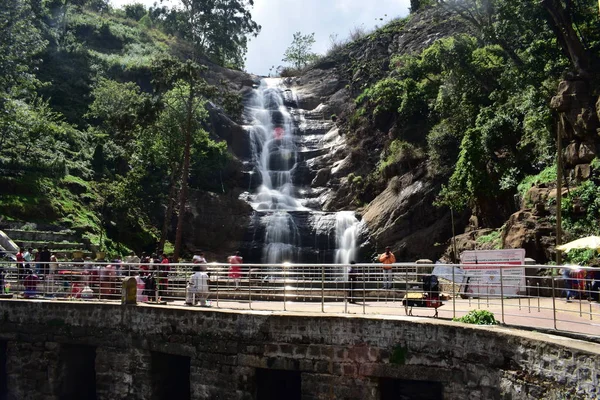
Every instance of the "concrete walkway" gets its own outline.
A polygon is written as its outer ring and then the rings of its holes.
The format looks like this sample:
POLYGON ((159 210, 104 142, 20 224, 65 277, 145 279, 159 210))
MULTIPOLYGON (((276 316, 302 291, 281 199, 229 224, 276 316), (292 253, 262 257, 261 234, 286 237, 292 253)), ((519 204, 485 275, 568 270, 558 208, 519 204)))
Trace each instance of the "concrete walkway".
MULTIPOLYGON (((439 318, 451 320, 454 316, 460 317, 472 310, 479 309, 491 311, 499 322, 503 322, 508 325, 526 327, 536 329, 553 330, 556 316, 556 330, 595 336, 600 336, 600 303, 592 302, 585 300, 567 303, 564 299, 555 299, 556 314, 553 310, 552 298, 512 299, 504 299, 504 320, 502 320, 502 307, 500 299, 495 299, 474 299, 470 300, 456 299, 454 312, 452 301, 445 301, 443 306, 439 308, 439 318)), ((284 311, 292 313, 314 313, 360 315, 372 316, 376 315, 405 316, 406 312, 400 298, 388 300, 360 302, 355 304, 342 302, 326 302, 322 304, 313 302, 291 302, 259 301, 246 301, 222 300, 210 302, 212 308, 264 311, 284 311)), ((413 307, 412 315, 416 317, 433 317, 434 309, 413 307)), ((183 305, 183 301, 175 301, 168 304, 183 305)))

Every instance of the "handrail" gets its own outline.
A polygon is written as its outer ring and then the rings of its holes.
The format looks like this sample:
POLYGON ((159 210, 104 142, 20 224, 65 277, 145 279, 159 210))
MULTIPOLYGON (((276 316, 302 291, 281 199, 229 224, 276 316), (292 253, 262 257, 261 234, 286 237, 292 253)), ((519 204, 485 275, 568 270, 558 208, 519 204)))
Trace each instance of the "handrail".
MULTIPOLYGON (((439 317, 448 319, 460 317, 474 309, 485 309, 495 313, 499 321, 507 325, 524 326, 600 336, 600 305, 599 301, 600 268, 570 266, 477 264, 478 273, 464 273, 474 265, 391 263, 393 272, 392 289, 386 289, 381 264, 365 263, 352 265, 352 272, 345 264, 240 264, 241 271, 231 271, 229 262, 203 264, 209 277, 209 291, 205 294, 212 307, 222 308, 295 312, 314 312, 347 314, 392 315, 404 314, 425 317, 438 313, 437 303, 432 301, 435 294, 423 289, 423 277, 430 275, 437 266, 447 271, 438 275, 441 300, 447 307, 439 307, 439 317), (573 274, 564 274, 565 270, 574 270, 573 274), (539 270, 535 275, 524 273, 539 270), (470 281, 463 280, 463 276, 470 276, 470 281), (560 298, 569 294, 569 301, 560 298)), ((39 274, 28 274, 24 263, 0 260, 0 293, 19 298, 56 299, 79 301, 121 301, 121 281, 128 276, 135 276, 140 290, 137 297, 140 302, 159 302, 171 305, 182 305, 191 298, 192 303, 204 294, 193 293, 188 284, 194 268, 200 265, 191 263, 163 264, 90 261, 63 261, 52 263, 29 262, 29 269, 40 268, 39 274), (144 286, 152 284, 152 277, 156 287, 152 293, 144 286)))

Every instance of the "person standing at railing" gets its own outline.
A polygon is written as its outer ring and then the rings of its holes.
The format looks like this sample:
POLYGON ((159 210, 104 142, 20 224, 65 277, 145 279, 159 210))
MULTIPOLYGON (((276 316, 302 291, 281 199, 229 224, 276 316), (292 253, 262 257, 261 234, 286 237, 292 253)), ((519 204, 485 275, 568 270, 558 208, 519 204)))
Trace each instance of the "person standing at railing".
POLYGON ((570 268, 566 267, 562 269, 562 275, 564 282, 564 287, 566 299, 567 303, 568 302, 572 301, 570 300, 574 295, 574 294, 572 290, 573 289, 574 279, 571 278, 572 271, 570 268))
POLYGON ((141 260, 135 253, 134 251, 131 251, 127 257, 126 255, 125 260, 124 260, 126 264, 125 268, 127 271, 127 276, 134 276, 131 271, 135 271, 138 267, 137 265, 131 265, 134 264, 139 264, 141 260))
POLYGON ((241 256, 239 250, 233 255, 228 257, 228 262, 231 264, 229 268, 229 277, 234 280, 235 286, 235 290, 239 290, 239 283, 241 276, 241 264, 243 263, 243 259, 241 256))
POLYGON ((590 270, 588 274, 589 287, 590 293, 590 298, 595 301, 600 301, 600 266, 596 264, 591 266, 595 270, 590 270))
POLYGON ((44 246, 42 252, 40 253, 41 271, 44 276, 45 277, 49 272, 49 265, 51 257, 51 254, 47 246, 44 246))
POLYGON ((26 275, 26 270, 24 266, 24 261, 25 261, 23 256, 24 252, 24 248, 21 247, 17 253, 16 252, 17 270, 18 283, 21 284, 23 283, 26 275))
POLYGON ((383 275, 384 279, 383 286, 384 289, 392 289, 393 285, 393 273, 392 266, 396 261, 395 255, 391 252, 391 248, 389 246, 385 248, 385 252, 379 256, 379 261, 383 263, 383 275))
POLYGON ((170 271, 169 260, 166 254, 162 254, 162 258, 158 267, 158 286, 157 301, 161 301, 164 294, 165 294, 168 287, 168 272, 170 271))
POLYGON ((355 261, 350 261, 350 265, 348 268, 348 279, 349 285, 348 296, 348 300, 351 304, 356 302, 357 289, 356 284, 358 280, 359 272, 358 268, 355 261))
POLYGON ((29 270, 29 269, 33 267, 31 266, 33 249, 31 248, 29 248, 23 255, 24 260, 25 264, 25 269, 29 270))
POLYGON ((207 264, 207 261, 205 257, 204 252, 200 252, 199 255, 194 255, 192 261, 196 264, 207 264))

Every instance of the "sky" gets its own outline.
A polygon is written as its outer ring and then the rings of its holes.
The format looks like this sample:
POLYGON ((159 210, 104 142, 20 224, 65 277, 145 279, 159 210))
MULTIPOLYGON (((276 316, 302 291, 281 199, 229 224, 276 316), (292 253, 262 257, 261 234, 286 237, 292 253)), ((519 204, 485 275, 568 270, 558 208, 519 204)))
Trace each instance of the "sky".
MULTIPOLYGON (((407 15, 411 0, 255 0, 252 12, 253 19, 263 27, 258 37, 252 38, 248 46, 247 58, 245 67, 246 71, 260 75, 267 75, 271 66, 277 67, 285 64, 282 60, 285 51, 292 41, 293 34, 299 31, 303 34, 315 33, 316 41, 312 51, 321 54, 325 53, 331 44, 330 35, 337 35, 338 40, 346 39, 350 31, 356 28, 371 30, 377 25, 381 26, 393 18, 407 15)), ((118 7, 128 3, 141 2, 150 7, 156 0, 110 0, 114 7, 118 7)))

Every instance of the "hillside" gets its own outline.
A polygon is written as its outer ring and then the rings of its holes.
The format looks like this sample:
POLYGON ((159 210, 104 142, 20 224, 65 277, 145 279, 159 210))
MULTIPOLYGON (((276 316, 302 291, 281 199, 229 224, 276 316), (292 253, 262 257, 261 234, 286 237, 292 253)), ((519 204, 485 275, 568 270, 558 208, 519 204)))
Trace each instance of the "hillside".
MULTIPOLYGON (((368 229, 361 233, 361 259, 367 260, 384 245, 391 245, 400 260, 453 256, 452 239, 456 232, 458 250, 477 248, 524 247, 528 255, 543 263, 554 258, 556 218, 556 130, 560 130, 566 188, 562 207, 564 240, 598 232, 600 177, 597 158, 600 103, 597 71, 600 33, 596 1, 587 0, 563 4, 557 0, 515 2, 495 0, 486 7, 475 1, 439 1, 412 2, 412 14, 345 43, 337 43, 329 52, 282 82, 298 96, 294 108, 308 120, 305 134, 321 137, 330 144, 305 156, 294 176, 324 211, 356 210, 368 229)), ((175 248, 176 255, 203 249, 218 257, 227 254, 252 237, 253 212, 242 193, 252 188, 252 171, 247 171, 251 144, 242 107, 259 78, 240 72, 247 36, 261 29, 244 13, 239 21, 222 20, 217 11, 211 17, 223 30, 190 30, 183 11, 137 5, 114 11, 101 1, 72 5, 12 0, 1 11, 5 21, 18 19, 21 23, 0 26, 3 50, 0 63, 6 73, 0 79, 2 116, 0 120, 0 225, 34 224, 71 230, 92 247, 118 256, 130 249, 150 252, 175 248)), ((571 253, 572 261, 583 261, 594 254, 571 253)))
MULTIPOLYGON (((556 130, 563 119, 562 158, 568 189, 563 206, 564 240, 598 232, 596 205, 599 172, 596 168, 599 84, 589 65, 597 65, 599 26, 594 1, 580 2, 564 12, 576 28, 589 62, 587 72, 578 71, 567 51, 547 8, 534 2, 513 3, 497 1, 491 9, 478 8, 475 2, 465 2, 469 15, 452 2, 420 9, 405 19, 392 21, 381 29, 334 50, 291 81, 305 95, 304 104, 336 117, 336 122, 348 145, 318 176, 330 178, 329 186, 333 196, 326 206, 330 209, 358 208, 369 228, 365 252, 389 243, 403 260, 424 257, 435 259, 444 253, 452 259, 452 213, 459 251, 476 248, 526 247, 528 256, 544 263, 554 258, 555 230, 556 130)), ((585 254, 570 253, 573 260, 580 261, 585 254)))
MULTIPOLYGON (((38 8, 28 0, 13 0, 2 7, 3 16, 17 19, 23 23, 3 25, 0 30, 6 57, 0 59, 6 73, 0 85, 3 115, 0 119, 2 138, 0 145, 0 224, 16 226, 18 221, 58 229, 71 229, 92 244, 94 249, 116 254, 130 249, 154 251, 161 235, 167 204, 178 196, 173 190, 183 149, 177 126, 178 108, 175 89, 186 90, 180 80, 185 77, 184 63, 195 53, 193 43, 160 19, 171 14, 163 9, 146 9, 134 6, 120 10, 107 9, 102 2, 67 6, 49 2, 38 8)), ((198 101, 210 100, 210 114, 198 114, 193 143, 189 181, 190 190, 198 188, 228 192, 237 167, 227 150, 227 144, 213 124, 224 109, 234 120, 241 116, 241 88, 253 83, 249 76, 241 72, 224 68, 203 55, 195 57, 198 63, 197 88, 198 101)), ((171 229, 170 215, 166 226, 171 229)))

